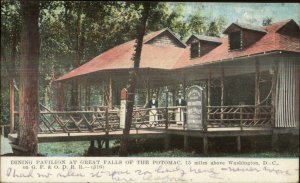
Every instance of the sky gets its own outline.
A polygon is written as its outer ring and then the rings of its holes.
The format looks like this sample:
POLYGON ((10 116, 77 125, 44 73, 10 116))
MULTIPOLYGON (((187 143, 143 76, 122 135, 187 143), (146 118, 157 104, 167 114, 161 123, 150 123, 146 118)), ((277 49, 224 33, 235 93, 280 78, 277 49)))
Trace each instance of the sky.
POLYGON ((273 17, 273 23, 289 19, 294 19, 300 25, 300 3, 209 3, 189 2, 185 3, 185 12, 188 14, 202 7, 203 7, 203 15, 208 16, 215 17, 222 16, 226 19, 228 24, 238 21, 240 22, 247 23, 255 25, 262 25, 263 18, 269 17, 273 17))

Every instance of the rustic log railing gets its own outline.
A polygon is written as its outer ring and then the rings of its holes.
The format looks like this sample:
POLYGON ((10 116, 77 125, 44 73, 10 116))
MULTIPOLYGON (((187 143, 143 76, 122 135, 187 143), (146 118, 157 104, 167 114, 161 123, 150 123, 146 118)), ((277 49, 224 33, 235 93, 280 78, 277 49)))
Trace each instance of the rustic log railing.
POLYGON ((206 124, 208 128, 232 127, 271 127, 272 123, 271 122, 271 111, 272 107, 270 106, 265 106, 243 105, 239 105, 237 106, 208 106, 208 111, 207 124, 206 124))
MULTIPOLYGON (((109 110, 105 107, 95 110, 83 111, 51 111, 49 110, 40 112, 40 116, 39 133, 67 133, 90 132, 104 132, 107 134, 112 131, 120 130, 120 110, 109 110)), ((271 106, 262 106, 241 105, 237 106, 207 106, 207 120, 204 125, 207 128, 241 127, 241 129, 244 127, 272 127, 271 118, 271 106)), ((186 130, 186 120, 184 120, 182 125, 177 125, 176 114, 185 115, 186 113, 186 107, 179 107, 160 108, 156 108, 155 110, 148 108, 134 108, 133 115, 132 128, 137 130, 140 129, 145 129, 154 128, 167 129, 171 126, 177 129, 186 130), (182 109, 183 113, 180 113, 182 109)), ((18 115, 17 111, 14 115, 18 115)))
MULTIPOLYGON (((110 110, 106 107, 99 108, 94 108, 94 110, 84 111, 51 111, 47 109, 40 112, 39 133, 67 133, 90 132, 106 132, 107 134, 112 131, 120 130, 120 117, 119 110, 110 110)), ((178 111, 177 112, 178 107, 171 107, 167 108, 156 108, 154 113, 153 109, 145 108, 138 108, 134 109, 133 116, 132 128, 136 129, 151 128, 164 127, 166 128, 173 123, 176 123, 175 119, 175 115, 178 111), (154 120, 149 120, 152 116, 154 120)), ((19 114, 18 112, 15 112, 15 116, 19 114)))

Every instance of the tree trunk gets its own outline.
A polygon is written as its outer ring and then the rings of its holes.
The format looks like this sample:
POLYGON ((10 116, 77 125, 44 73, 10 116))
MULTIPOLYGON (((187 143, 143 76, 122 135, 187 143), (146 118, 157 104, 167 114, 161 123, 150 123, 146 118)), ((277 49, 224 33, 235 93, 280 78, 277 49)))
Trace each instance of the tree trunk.
MULTIPOLYGON (((76 31, 75 51, 76 55, 75 54, 75 59, 73 64, 73 68, 76 68, 80 66, 83 59, 84 43, 84 34, 82 34, 82 16, 83 6, 83 2, 78 2, 77 12, 76 31)), ((76 79, 73 80, 71 87, 72 87, 71 91, 71 102, 72 110, 79 110, 80 108, 80 101, 81 91, 79 85, 79 81, 76 79)))
POLYGON ((137 30, 137 43, 135 51, 135 53, 132 59, 134 62, 134 68, 132 72, 130 73, 129 82, 128 94, 127 109, 125 124, 125 128, 123 131, 123 135, 121 141, 121 145, 119 153, 120 156, 128 156, 128 145, 130 129, 132 122, 132 116, 134 103, 136 86, 140 62, 141 53, 142 51, 143 37, 145 33, 146 27, 146 23, 148 18, 150 7, 150 3, 148 2, 144 2, 143 4, 144 10, 142 15, 140 27, 137 30))
POLYGON ((39 1, 35 1, 21 0, 22 23, 21 38, 21 58, 20 81, 20 94, 19 98, 20 102, 19 125, 19 132, 18 137, 19 141, 18 145, 24 150, 20 154, 28 156, 36 156, 38 152, 38 147, 37 134, 38 130, 39 110, 38 85, 38 78, 39 56, 39 48, 40 44, 39 39, 38 20, 39 14, 39 1))

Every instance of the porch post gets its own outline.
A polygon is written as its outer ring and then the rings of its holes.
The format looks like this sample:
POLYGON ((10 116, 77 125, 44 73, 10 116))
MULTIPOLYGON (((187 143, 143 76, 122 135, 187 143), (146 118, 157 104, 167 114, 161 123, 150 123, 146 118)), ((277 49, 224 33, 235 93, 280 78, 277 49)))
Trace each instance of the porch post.
POLYGON ((100 87, 102 92, 101 96, 102 106, 107 106, 108 105, 107 102, 106 87, 105 86, 106 84, 104 80, 102 80, 100 87))
POLYGON ((272 127, 275 127, 275 121, 276 105, 276 89, 277 81, 278 67, 278 63, 274 63, 273 67, 272 84, 272 99, 271 103, 272 107, 271 112, 271 121, 272 127))
POLYGON ((144 107, 148 107, 145 105, 147 105, 149 100, 150 100, 151 96, 150 89, 150 85, 149 76, 147 76, 146 81, 146 93, 147 91, 146 95, 146 99, 144 107))
MULTIPOLYGON (((207 106, 211 106, 211 70, 209 67, 209 74, 207 84, 207 106)), ((209 117, 210 109, 211 108, 208 108, 207 113, 207 120, 209 120, 210 116, 209 117)))
POLYGON ((256 121, 258 117, 259 109, 257 105, 260 103, 260 85, 259 87, 260 83, 259 84, 260 80, 260 68, 259 61, 256 57, 255 62, 255 108, 254 121, 256 121))
POLYGON ((222 66, 221 77, 221 123, 223 123, 224 113, 223 115, 224 110, 223 105, 224 107, 224 69, 222 66))
POLYGON ((82 90, 83 86, 82 88, 83 83, 82 85, 82 81, 80 78, 78 81, 78 96, 77 94, 78 102, 78 110, 80 111, 83 104, 82 99, 82 92, 83 94, 82 90))
POLYGON ((10 82, 10 91, 9 89, 10 97, 10 133, 13 133, 14 131, 14 86, 13 79, 11 79, 10 82))
POLYGON ((186 99, 186 89, 185 91, 186 87, 186 77, 184 74, 183 83, 183 97, 185 101, 186 99))
POLYGON ((111 110, 113 106, 112 102, 113 102, 112 96, 113 98, 112 93, 112 79, 110 75, 109 82, 109 93, 108 104, 108 108, 111 110))
POLYGON ((57 84, 58 88, 57 94, 58 96, 57 95, 58 102, 57 100, 58 104, 58 109, 59 111, 63 111, 64 109, 64 86, 63 82, 60 82, 57 84))
POLYGON ((82 106, 83 104, 86 111, 87 109, 87 81, 88 80, 84 79, 82 90, 82 92, 81 92, 83 96, 81 97, 83 97, 82 102, 82 106))
POLYGON ((87 87, 87 97, 86 95, 87 100, 87 104, 85 105, 90 106, 90 96, 91 88, 91 84, 92 83, 88 82, 87 87))

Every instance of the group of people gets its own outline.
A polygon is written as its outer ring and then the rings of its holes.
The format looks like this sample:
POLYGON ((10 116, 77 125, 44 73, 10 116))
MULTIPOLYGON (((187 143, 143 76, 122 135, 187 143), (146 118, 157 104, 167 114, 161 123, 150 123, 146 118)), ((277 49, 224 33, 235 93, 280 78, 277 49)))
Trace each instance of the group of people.
MULTIPOLYGON (((178 108, 176 111, 175 120, 178 126, 179 125, 183 125, 185 118, 184 110, 181 108, 179 107, 183 106, 186 106, 186 102, 183 98, 183 97, 182 93, 179 93, 175 103, 178 108)), ((157 122, 158 121, 158 117, 156 108, 158 108, 158 102, 157 95, 153 93, 151 101, 150 99, 147 106, 153 110, 150 110, 149 113, 149 121, 153 121, 157 122)))

